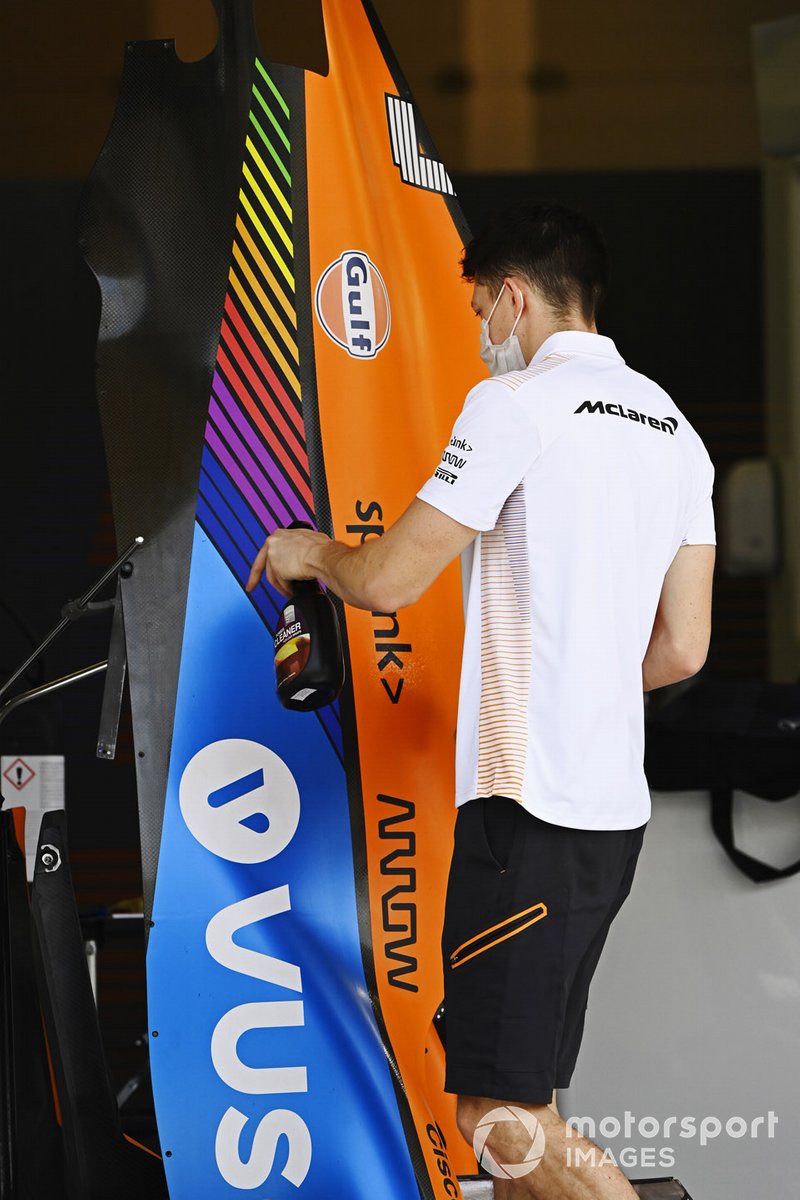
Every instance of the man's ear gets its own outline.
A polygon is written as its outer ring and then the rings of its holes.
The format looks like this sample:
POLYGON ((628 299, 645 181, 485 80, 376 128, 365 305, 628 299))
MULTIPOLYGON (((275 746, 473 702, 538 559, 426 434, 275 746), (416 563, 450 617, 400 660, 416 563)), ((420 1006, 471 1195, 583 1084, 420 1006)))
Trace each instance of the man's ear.
POLYGON ((530 289, 525 285, 524 281, 516 277, 511 276, 504 279, 504 286, 509 286, 511 293, 514 317, 516 318, 521 312, 531 307, 530 300, 530 289))

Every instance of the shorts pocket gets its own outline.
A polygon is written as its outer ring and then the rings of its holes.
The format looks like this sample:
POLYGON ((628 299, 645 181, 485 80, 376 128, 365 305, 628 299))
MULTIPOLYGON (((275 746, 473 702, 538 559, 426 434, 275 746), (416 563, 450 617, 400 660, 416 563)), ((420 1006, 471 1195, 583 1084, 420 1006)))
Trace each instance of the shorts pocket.
POLYGON ((449 966, 453 969, 462 965, 474 957, 519 934, 548 915, 548 908, 542 901, 509 916, 501 921, 478 932, 458 946, 449 956, 449 966))
POLYGON ((495 796, 479 800, 481 807, 481 824, 484 847, 491 862, 500 873, 505 873, 512 865, 513 852, 518 848, 523 832, 521 827, 522 819, 527 815, 518 802, 502 796, 495 796))

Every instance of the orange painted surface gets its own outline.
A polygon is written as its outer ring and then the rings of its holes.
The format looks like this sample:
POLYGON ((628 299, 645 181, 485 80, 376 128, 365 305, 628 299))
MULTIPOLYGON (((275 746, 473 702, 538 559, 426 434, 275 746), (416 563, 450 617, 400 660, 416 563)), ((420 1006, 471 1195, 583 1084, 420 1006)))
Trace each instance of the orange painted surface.
POLYGON ((25 807, 16 807, 12 809, 12 817, 16 839, 23 856, 25 853, 25 807))
MULTIPOLYGON (((392 158, 384 95, 399 93, 358 0, 323 0, 330 65, 329 77, 306 75, 311 281, 312 296, 325 270, 349 249, 368 255, 385 284, 390 310, 390 332, 384 347, 371 359, 354 358, 313 320, 322 439, 335 536, 352 544, 393 524, 435 468, 467 391, 485 374, 478 356, 479 329, 469 307, 470 290, 459 273, 461 242, 442 195, 405 184, 392 158)), ((454 1126, 454 1098, 444 1093, 441 1047, 430 1023, 443 997, 440 932, 454 821, 454 742, 463 624, 460 572, 454 563, 418 603, 393 617, 346 609, 357 723, 367 842, 373 945, 380 1003, 437 1196, 450 1195, 426 1127, 435 1120, 445 1133, 452 1172, 474 1173, 476 1160, 454 1126), (391 940, 407 941, 397 952, 409 956, 413 965, 392 984, 388 973, 400 964, 385 953, 391 940), (412 647, 399 651, 380 668, 383 644, 412 647), (413 803, 413 810, 381 799, 381 795, 413 803)), ((325 285, 337 333, 342 329, 341 305, 325 285)))

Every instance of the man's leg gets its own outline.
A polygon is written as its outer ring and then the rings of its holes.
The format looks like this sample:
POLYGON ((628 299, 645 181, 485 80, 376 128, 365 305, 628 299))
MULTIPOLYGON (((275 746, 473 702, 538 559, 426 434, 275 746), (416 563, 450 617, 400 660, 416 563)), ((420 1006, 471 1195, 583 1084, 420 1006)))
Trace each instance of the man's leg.
MULTIPOLYGON (((494 1200, 631 1200, 637 1195, 622 1172, 605 1157, 602 1150, 565 1123, 558 1113, 554 1101, 549 1105, 530 1105, 512 1101, 506 1103, 527 1110, 541 1124, 545 1139, 544 1153, 539 1163, 517 1180, 494 1180, 494 1200)), ((530 1134, 521 1123, 498 1121, 485 1143, 496 1163, 518 1164, 524 1162, 531 1145, 530 1134)), ((458 1096, 457 1123, 463 1137, 472 1145, 476 1127, 491 1110, 504 1106, 502 1101, 481 1097, 458 1096)))
MULTIPOLYGON (((630 1200, 635 1194, 625 1178, 603 1152, 563 1123, 551 1099, 553 1087, 568 1087, 580 1043, 589 984, 610 923, 629 889, 643 831, 585 831, 566 829, 540 821, 504 798, 472 801, 459 810, 442 939, 446 1016, 447 1090, 459 1095, 458 1126, 471 1145, 477 1124, 493 1109, 509 1106, 527 1110, 540 1122, 547 1143, 541 1162, 515 1180, 495 1179, 496 1200, 630 1200)), ((531 1133, 520 1123, 497 1120, 486 1144, 496 1163, 523 1164, 531 1148, 531 1133)))

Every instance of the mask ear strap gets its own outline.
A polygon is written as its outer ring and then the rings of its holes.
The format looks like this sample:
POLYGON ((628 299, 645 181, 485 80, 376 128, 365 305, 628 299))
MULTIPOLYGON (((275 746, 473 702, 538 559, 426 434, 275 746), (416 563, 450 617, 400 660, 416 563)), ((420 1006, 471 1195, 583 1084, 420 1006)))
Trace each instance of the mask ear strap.
POLYGON ((486 319, 488 325, 495 310, 503 293, 505 285, 503 283, 499 292, 495 300, 488 316, 486 319))
POLYGON ((524 297, 520 291, 521 305, 520 310, 515 321, 509 336, 513 336, 519 322, 524 311, 524 297))

